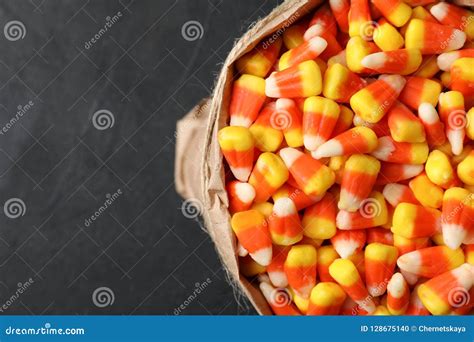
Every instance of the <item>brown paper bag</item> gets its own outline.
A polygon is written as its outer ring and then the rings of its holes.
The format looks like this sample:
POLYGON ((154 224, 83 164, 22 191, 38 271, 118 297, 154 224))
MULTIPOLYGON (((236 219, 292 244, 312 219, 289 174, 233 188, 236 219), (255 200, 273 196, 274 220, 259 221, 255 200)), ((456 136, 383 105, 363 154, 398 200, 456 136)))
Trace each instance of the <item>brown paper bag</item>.
POLYGON ((271 310, 258 288, 254 286, 243 276, 239 272, 238 262, 236 254, 236 242, 230 224, 230 215, 227 209, 228 201, 225 189, 223 159, 217 140, 217 132, 227 124, 229 100, 234 74, 233 64, 236 60, 254 47, 259 41, 268 36, 281 36, 285 29, 316 8, 323 0, 287 0, 282 4, 274 9, 269 15, 258 22, 236 43, 226 60, 218 79, 211 99, 204 100, 182 119, 177 122, 176 143, 175 179, 176 190, 182 197, 195 204, 201 213, 208 232, 214 242, 219 255, 231 279, 237 286, 249 299, 259 313, 263 315, 272 314, 271 310))

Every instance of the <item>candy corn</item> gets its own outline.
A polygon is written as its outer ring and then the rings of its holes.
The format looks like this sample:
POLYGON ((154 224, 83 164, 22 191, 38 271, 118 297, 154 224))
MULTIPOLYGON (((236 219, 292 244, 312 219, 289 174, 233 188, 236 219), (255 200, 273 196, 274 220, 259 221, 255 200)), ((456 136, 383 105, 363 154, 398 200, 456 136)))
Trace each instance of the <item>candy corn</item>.
POLYGON ((413 110, 418 110, 422 103, 428 103, 435 107, 437 103, 439 95, 441 92, 441 85, 437 82, 426 78, 413 76, 406 79, 406 83, 404 88, 400 94, 399 100, 413 110))
POLYGON ((229 196, 229 210, 231 213, 248 210, 251 206, 255 197, 255 190, 252 185, 243 182, 235 181, 230 181, 226 186, 226 190, 229 196))
POLYGON ((301 112, 294 101, 290 99, 281 98, 276 101, 276 113, 274 117, 272 122, 274 127, 282 130, 283 132, 286 143, 289 147, 298 147, 303 146, 303 142, 302 119, 303 116, 301 112))
POLYGON ((370 294, 375 297, 380 296, 385 292, 388 282, 392 276, 395 268, 398 255, 398 251, 395 247, 378 243, 370 243, 365 250, 365 269, 366 285, 370 294))
POLYGON ((343 289, 349 297, 357 303, 361 308, 369 313, 372 313, 376 307, 372 297, 369 294, 355 266, 352 261, 345 259, 336 259, 331 265, 329 269, 331 275, 343 289))
POLYGON ((321 282, 314 287, 311 292, 309 305, 307 315, 336 315, 339 313, 340 309, 346 298, 346 294, 342 288, 335 283, 331 282, 321 282))
POLYGON ((459 307, 463 304, 467 304, 469 300, 469 292, 474 282, 474 266, 467 264, 463 264, 457 268, 437 276, 420 285, 418 289, 418 294, 421 301, 431 314, 436 315, 445 315, 449 313, 454 306, 459 307))
POLYGON ((449 71, 454 62, 459 59, 466 57, 470 57, 470 58, 474 57, 474 48, 469 48, 471 49, 463 49, 455 51, 440 54, 437 58, 437 63, 440 69, 444 71, 449 71))
POLYGON ((444 243, 450 248, 457 249, 466 238, 469 232, 473 230, 474 220, 474 195, 465 189, 457 187, 452 187, 444 192, 441 223, 444 243))
POLYGON ((317 253, 316 248, 311 245, 296 245, 291 247, 284 265, 284 269, 288 279, 289 284, 295 292, 297 292, 302 298, 308 298, 312 289, 316 283, 316 278, 317 270, 316 266, 317 260, 317 253))
POLYGON ((255 120, 265 100, 265 80, 259 77, 247 74, 243 74, 239 79, 234 82, 229 109, 230 121, 230 126, 238 126, 249 127, 255 120))
POLYGON ((280 71, 272 73, 265 81, 265 92, 266 96, 276 98, 284 98, 307 97, 318 95, 322 92, 322 79, 320 70, 316 62, 309 60, 280 71))
POLYGON ((388 219, 388 210, 383 195, 380 193, 375 191, 370 194, 368 198, 361 203, 359 210, 355 212, 351 212, 343 210, 339 211, 336 217, 336 226, 340 229, 344 230, 363 229, 384 225, 388 219))
POLYGON ((314 196, 322 195, 326 190, 334 184, 335 176, 331 169, 314 159, 309 155, 303 153, 293 148, 285 148, 280 151, 280 155, 288 169, 298 185, 307 195, 314 196))
POLYGON ((453 250, 445 246, 435 246, 416 250, 402 255, 397 261, 397 265, 403 270, 422 277, 431 278, 457 267, 464 263, 464 252, 459 248, 453 250))
POLYGON ((323 91, 323 95, 327 98, 339 102, 348 103, 352 95, 365 86, 366 82, 342 64, 335 63, 327 68, 324 76, 323 91))
POLYGON ((272 257, 272 247, 270 235, 265 218, 262 214, 255 210, 247 210, 249 211, 238 212, 232 216, 231 225, 233 230, 242 246, 247 250, 252 258, 258 263, 263 266, 266 266, 270 264, 272 257))
MULTIPOLYGON (((213 194, 215 207, 228 208, 234 240, 233 250, 242 278, 246 285, 257 282, 274 315, 474 315, 474 45, 474 15, 468 0, 329 0, 325 3, 307 2, 304 16, 288 13, 287 20, 265 34, 261 42, 238 43, 234 52, 247 51, 229 59, 213 103, 208 138, 216 134, 225 163, 219 171, 214 166, 215 143, 207 141, 209 158, 203 159, 204 189, 213 194)), ((252 34, 261 36, 257 27, 252 34)))
POLYGON ((276 40, 269 44, 265 42, 261 43, 251 51, 245 55, 240 58, 236 63, 237 68, 241 74, 248 74, 260 77, 264 77, 268 74, 272 67, 275 63, 278 57, 281 48, 282 42, 282 38, 277 38, 276 40))
POLYGON ((468 185, 474 185, 474 151, 471 151, 463 160, 463 161, 458 164, 457 169, 457 173, 458 177, 462 180, 462 182, 468 185))
POLYGON ((440 218, 441 214, 438 210, 430 208, 426 208, 422 206, 409 203, 399 203, 395 209, 393 217, 393 225, 391 229, 394 234, 397 234, 409 239, 424 237, 429 237, 435 234, 440 228, 440 218))
POLYGON ((474 14, 473 12, 445 2, 440 2, 431 7, 430 10, 431 14, 441 23, 455 28, 464 31, 470 40, 474 39, 474 14))
POLYGON ((301 222, 294 202, 288 198, 282 197, 275 201, 272 214, 268 219, 268 225, 273 243, 280 245, 292 245, 300 241, 303 236, 303 232, 301 222))
POLYGON ((255 201, 257 203, 266 202, 270 196, 278 190, 278 188, 284 184, 288 178, 288 170, 282 160, 279 156, 269 152, 265 152, 260 155, 250 176, 249 183, 254 187, 256 192, 255 201))
POLYGON ((370 40, 373 33, 372 22, 369 7, 368 0, 350 0, 350 8, 348 20, 349 20, 349 34, 351 37, 360 36, 365 39, 370 40))
POLYGON ((392 137, 396 142, 419 143, 424 142, 426 138, 423 124, 407 107, 400 103, 395 103, 388 113, 388 123, 392 137))
POLYGON ((318 148, 312 155, 314 158, 319 159, 326 157, 331 157, 335 156, 348 155, 356 153, 369 153, 375 150, 378 144, 377 137, 375 133, 369 128, 361 126, 362 127, 355 127, 335 137, 318 147, 318 148))
POLYGON ((383 194, 385 198, 390 204, 391 206, 396 207, 400 203, 406 203, 419 204, 419 203, 410 187, 402 184, 394 183, 388 183, 383 190, 383 194))
POLYGON ((392 277, 388 283, 387 288, 387 308, 391 315, 403 315, 408 308, 410 300, 410 293, 408 285, 401 273, 395 273, 392 277))
POLYGON ((307 208, 306 209, 302 221, 303 230, 305 236, 315 239, 328 239, 332 237, 336 234, 336 213, 337 211, 335 197, 330 193, 326 193, 324 197, 318 202, 307 208))
POLYGON ((390 183, 394 183, 405 180, 409 179, 419 174, 423 171, 423 165, 401 164, 381 162, 381 167, 376 183, 378 185, 382 185, 390 183))
POLYGON ((367 239, 366 230, 358 230, 350 231, 338 230, 336 234, 331 238, 331 242, 334 248, 341 258, 345 259, 349 258, 358 252, 362 251, 367 239))
POLYGON ((391 22, 394 25, 398 27, 405 25, 411 17, 412 11, 411 7, 402 1, 400 0, 372 0, 372 2, 387 20, 391 22))
POLYGON ((408 164, 422 164, 426 162, 428 156, 429 150, 428 146, 425 142, 421 143, 417 143, 397 142, 390 137, 386 136, 378 139, 378 147, 370 154, 380 160, 393 163, 408 164))
POLYGON ((466 97, 474 95, 474 72, 472 67, 474 64, 474 58, 462 58, 455 61, 452 65, 450 69, 451 82, 450 85, 452 90, 461 92, 466 97))
POLYGON ((395 102, 398 96, 402 90, 406 82, 404 78, 398 75, 381 75, 377 81, 360 90, 351 97, 350 102, 351 106, 355 113, 361 117, 364 120, 371 123, 375 123, 381 120, 395 102))
POLYGON ((350 9, 350 1, 348 0, 329 0, 329 5, 333 13, 339 27, 342 32, 346 32, 346 34, 349 30, 349 27, 348 16, 350 9))
POLYGON ((431 103, 423 102, 425 103, 421 103, 418 109, 418 116, 424 127, 427 141, 430 146, 438 146, 444 144, 446 140, 444 125, 440 120, 439 116, 434 107, 431 103))
POLYGON ((444 192, 442 188, 435 184, 429 179, 425 173, 421 173, 409 182, 409 186, 416 198, 423 206, 433 208, 440 208, 442 204, 443 196, 444 192))
POLYGON ((404 46, 404 40, 401 34, 397 30, 396 28, 392 26, 389 22, 382 18, 375 27, 373 35, 373 39, 376 45, 383 51, 391 51, 399 49, 404 46))
POLYGON ((361 62, 361 65, 378 73, 392 74, 407 75, 416 71, 421 64, 422 58, 420 51, 417 49, 402 49, 398 50, 395 50, 375 53, 365 56, 361 62))
POLYGON ((332 262, 340 257, 332 245, 326 245, 328 246, 323 246, 318 249, 317 254, 317 271, 318 277, 321 281, 326 282, 334 282, 334 280, 329 273, 329 267, 332 263, 332 262))
POLYGON ((359 154, 354 154, 349 157, 345 164, 341 187, 340 198, 338 204, 339 209, 353 212, 358 210, 363 200, 367 198, 371 191, 380 170, 380 162, 376 159, 370 156, 359 154))
POLYGON ((247 181, 252 170, 254 151, 254 140, 252 135, 248 129, 244 127, 236 127, 228 126, 230 127, 225 127, 218 132, 218 141, 222 152, 235 178, 243 182, 247 181))
POLYGON ((249 129, 253 137, 254 137, 255 145, 260 151, 272 152, 278 149, 281 144, 283 140, 283 134, 279 128, 277 121, 279 113, 276 110, 275 103, 269 103, 260 113, 256 121, 251 125, 249 129))
POLYGON ((463 142, 465 137, 466 115, 464 108, 464 98, 461 92, 455 91, 448 91, 450 92, 441 93, 439 97, 439 103, 438 108, 440 116, 445 125, 447 138, 451 145, 452 151, 453 154, 458 155, 462 152, 463 146, 463 142))
POLYGON ((320 37, 314 37, 306 41, 297 47, 289 50, 283 54, 280 58, 278 66, 279 70, 283 70, 303 62, 315 59, 317 57, 326 49, 327 45, 327 41, 320 37))
POLYGON ((273 285, 279 288, 284 288, 288 286, 288 280, 284 271, 284 263, 287 257, 290 247, 273 246, 273 257, 270 264, 266 268, 267 273, 270 280, 273 285))
POLYGON ((424 54, 436 54, 461 49, 466 41, 466 34, 460 30, 429 21, 417 19, 411 19, 408 25, 405 35, 405 46, 409 49, 419 49, 424 54))
POLYGON ((304 140, 304 145, 308 150, 313 151, 317 149, 322 144, 329 139, 339 117, 340 109, 336 102, 322 97, 313 96, 306 99, 304 103, 303 128, 304 140))

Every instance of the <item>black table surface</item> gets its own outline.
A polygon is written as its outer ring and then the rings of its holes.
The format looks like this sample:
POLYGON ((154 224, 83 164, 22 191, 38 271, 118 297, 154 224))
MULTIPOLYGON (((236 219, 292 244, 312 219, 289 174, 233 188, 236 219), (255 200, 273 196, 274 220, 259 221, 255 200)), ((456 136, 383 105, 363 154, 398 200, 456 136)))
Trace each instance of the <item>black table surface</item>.
POLYGON ((176 122, 202 98, 210 94, 218 71, 235 40, 254 22, 268 13, 281 1, 227 0, 133 0, 79 1, 4 0, 0 5, 1 32, 0 41, 0 314, 255 314, 253 308, 241 298, 236 299, 209 237, 200 228, 196 221, 183 216, 180 209, 182 201, 175 191, 173 177, 176 122), (190 24, 199 30, 197 34, 185 30, 190 24))

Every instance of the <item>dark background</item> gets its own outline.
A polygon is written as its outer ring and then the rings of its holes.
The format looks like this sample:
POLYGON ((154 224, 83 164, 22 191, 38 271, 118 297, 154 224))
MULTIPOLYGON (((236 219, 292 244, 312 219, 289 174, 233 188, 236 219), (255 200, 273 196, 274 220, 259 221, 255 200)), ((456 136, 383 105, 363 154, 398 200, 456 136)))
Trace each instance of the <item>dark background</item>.
POLYGON ((281 1, 227 0, 72 1, 8 0, 0 3, 0 29, 16 19, 25 27, 24 38, 12 41, 0 30, 0 129, 16 116, 17 108, 32 102, 33 106, 0 136, 0 306, 4 314, 171 314, 192 295, 196 285, 210 281, 205 290, 181 310, 181 314, 254 314, 254 310, 243 302, 239 305, 228 283, 211 241, 196 221, 183 216, 180 209, 182 201, 174 190, 173 175, 175 140, 175 123, 202 98, 210 94, 216 74, 235 40, 255 21, 264 16, 281 1), (92 122, 93 114, 102 109, 111 111, 115 125, 105 130, 96 129, 92 122), (184 24, 191 20, 197 20, 203 27, 202 38, 192 41, 185 40, 181 31, 184 24), (92 299, 94 290, 105 286, 113 292, 114 302, 104 307, 97 307, 92 299), (25 202, 23 216, 8 218, 3 203, 13 198, 25 202), (84 45, 120 10, 122 17, 89 48, 84 45), (85 220, 96 212, 108 197, 120 190, 122 194, 87 227, 85 220), (31 278, 33 282, 22 294, 17 291, 31 278))

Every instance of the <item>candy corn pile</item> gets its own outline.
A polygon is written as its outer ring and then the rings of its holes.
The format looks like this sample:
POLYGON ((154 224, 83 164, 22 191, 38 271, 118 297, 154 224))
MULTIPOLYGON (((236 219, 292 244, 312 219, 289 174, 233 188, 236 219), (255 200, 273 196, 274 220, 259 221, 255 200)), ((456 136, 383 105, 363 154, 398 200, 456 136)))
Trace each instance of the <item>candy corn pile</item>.
POLYGON ((241 273, 257 284, 275 314, 286 315, 409 315, 472 314, 474 306, 474 80, 474 15, 467 7, 431 0, 330 0, 300 21, 266 39, 237 61, 229 108, 230 124, 218 131, 218 140, 226 162, 226 185, 232 229, 235 234, 241 273))

